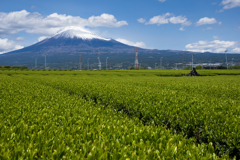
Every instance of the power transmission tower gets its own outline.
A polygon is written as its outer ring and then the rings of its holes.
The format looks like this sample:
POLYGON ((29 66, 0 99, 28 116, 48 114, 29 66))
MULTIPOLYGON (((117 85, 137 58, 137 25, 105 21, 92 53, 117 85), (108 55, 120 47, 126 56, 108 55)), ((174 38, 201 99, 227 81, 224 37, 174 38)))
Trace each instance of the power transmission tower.
POLYGON ((100 53, 98 51, 98 57, 99 63, 98 67, 99 65, 99 70, 101 70, 101 64, 100 57, 100 53))

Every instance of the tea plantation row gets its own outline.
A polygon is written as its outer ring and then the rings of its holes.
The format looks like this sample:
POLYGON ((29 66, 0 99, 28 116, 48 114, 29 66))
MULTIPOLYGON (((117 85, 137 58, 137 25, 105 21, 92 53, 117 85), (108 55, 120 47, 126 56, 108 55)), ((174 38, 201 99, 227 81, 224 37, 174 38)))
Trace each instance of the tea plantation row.
POLYGON ((75 76, 46 76, 32 77, 29 75, 24 78, 40 84, 52 87, 72 95, 78 96, 87 100, 111 109, 116 112, 122 112, 133 118, 138 118, 144 125, 163 126, 174 133, 178 134, 182 133, 187 138, 194 138, 197 144, 206 144, 213 143, 215 149, 215 153, 219 156, 228 154, 232 157, 240 158, 240 107, 240 81, 239 76, 194 77, 144 77, 114 76, 110 77, 106 76, 93 76, 89 75, 75 76))
MULTIPOLYGON (((121 113, 117 114, 110 108, 106 108, 99 104, 94 104, 93 101, 87 101, 76 95, 71 95, 60 89, 55 88, 44 82, 52 80, 54 81, 56 77, 45 78, 40 77, 31 77, 0 75, 0 159, 177 159, 218 159, 215 153, 212 143, 197 145, 193 143, 194 139, 186 139, 181 134, 175 135, 171 133, 163 127, 156 127, 152 125, 144 125, 139 122, 137 118, 130 118, 121 113), (41 81, 43 84, 37 83, 41 81)), ((65 83, 61 78, 59 82, 65 83)), ((224 158, 229 159, 226 155, 224 158)))

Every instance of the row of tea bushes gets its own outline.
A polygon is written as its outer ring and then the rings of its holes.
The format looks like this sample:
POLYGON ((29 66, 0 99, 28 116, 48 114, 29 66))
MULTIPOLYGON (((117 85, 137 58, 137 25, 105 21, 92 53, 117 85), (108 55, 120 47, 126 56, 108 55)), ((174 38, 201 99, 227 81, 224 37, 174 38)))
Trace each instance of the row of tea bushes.
MULTIPOLYGON (((144 125, 135 118, 130 118, 123 114, 117 114, 110 109, 86 100, 76 95, 70 95, 64 91, 49 86, 37 83, 32 80, 26 80, 26 76, 13 76, 1 75, 0 82, 0 159, 218 159, 215 153, 212 143, 198 145, 194 144, 192 139, 186 139, 181 135, 174 135, 163 127, 157 127, 150 125, 144 125)), ((36 77, 39 81, 41 77, 36 77)), ((225 159, 229 159, 226 155, 225 159)), ((49 82, 49 79, 44 80, 49 82)))
POLYGON ((194 77, 144 77, 114 76, 110 77, 96 76, 84 76, 78 77, 70 76, 66 77, 54 76, 45 77, 39 76, 38 79, 29 77, 27 78, 33 80, 37 83, 47 85, 73 95, 85 98, 86 100, 95 102, 113 110, 125 113, 131 117, 139 118, 145 124, 153 124, 156 126, 164 126, 169 129, 174 133, 182 133, 188 138, 193 137, 196 139, 196 143, 200 144, 204 143, 206 144, 213 143, 217 156, 228 154, 232 157, 240 158, 240 107, 240 81, 239 76, 194 77))

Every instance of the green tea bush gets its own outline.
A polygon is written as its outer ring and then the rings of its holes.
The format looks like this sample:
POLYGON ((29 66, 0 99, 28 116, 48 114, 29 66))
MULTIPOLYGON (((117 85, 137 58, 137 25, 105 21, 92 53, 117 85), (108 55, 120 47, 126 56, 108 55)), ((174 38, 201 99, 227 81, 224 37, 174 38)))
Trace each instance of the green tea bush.
MULTIPOLYGON (((0 77, 1 96, 0 107, 0 158, 3 159, 219 159, 214 152, 214 148, 212 143, 195 145, 192 139, 186 139, 181 134, 175 135, 161 126, 157 127, 150 125, 144 125, 136 118, 130 118, 123 114, 117 114, 110 108, 106 108, 99 104, 95 104, 91 101, 87 101, 76 95, 71 95, 63 90, 58 89, 47 84, 40 84, 42 75, 38 75, 35 82, 32 78, 37 75, 25 77, 21 74, 14 77, 9 77, 4 75, 0 77)), ((228 156, 223 155, 223 159, 229 159, 228 156)), ((52 76, 51 78, 45 77, 49 80, 57 76, 52 76)))
POLYGON ((87 100, 111 109, 116 112, 120 113, 124 113, 130 117, 139 119, 142 123, 146 125, 163 126, 168 129, 173 133, 178 134, 183 134, 188 138, 194 138, 196 144, 207 144, 212 143, 215 149, 215 153, 220 156, 228 154, 232 157, 236 156, 238 160, 240 156, 240 123, 240 110, 239 106, 240 102, 240 80, 238 76, 198 77, 148 77, 130 76, 123 74, 123 76, 90 76, 72 77, 52 77, 47 80, 43 78, 34 79, 36 83, 44 84, 73 95, 77 95, 87 100))

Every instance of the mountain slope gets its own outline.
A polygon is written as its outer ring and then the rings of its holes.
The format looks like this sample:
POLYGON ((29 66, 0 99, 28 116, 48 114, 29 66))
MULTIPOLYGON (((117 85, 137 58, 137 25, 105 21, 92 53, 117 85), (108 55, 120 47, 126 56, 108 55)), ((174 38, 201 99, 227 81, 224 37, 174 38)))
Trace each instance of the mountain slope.
MULTIPOLYGON (((135 47, 124 44, 117 41, 113 39, 107 39, 94 34, 87 30, 81 28, 73 27, 68 27, 50 37, 43 40, 37 43, 19 50, 14 51, 0 55, 0 65, 14 65, 19 66, 24 65, 30 67, 35 61, 38 56, 37 64, 44 66, 45 60, 45 54, 47 54, 47 62, 49 65, 52 64, 66 65, 66 63, 73 63, 77 64, 79 59, 80 53, 85 64, 90 57, 92 63, 96 64, 98 62, 96 54, 100 52, 102 60, 109 56, 109 62, 111 58, 111 63, 118 65, 126 62, 128 65, 132 66, 134 62, 135 58, 135 47)), ((178 61, 173 61, 175 56, 180 63, 182 60, 181 54, 185 54, 185 60, 188 56, 187 55, 191 56, 192 52, 184 51, 162 50, 156 50, 138 48, 139 56, 139 63, 147 65, 154 64, 160 61, 160 57, 164 57, 163 63, 175 63, 178 61)))
POLYGON ((95 35, 89 31, 74 27, 68 27, 54 35, 42 41, 25 48, 7 53, 5 54, 23 54, 27 53, 31 55, 36 54, 44 55, 47 54, 52 55, 64 53, 86 53, 86 52, 90 53, 100 51, 98 52, 105 53, 133 53, 135 47, 124 44, 112 39, 108 39, 95 35))

